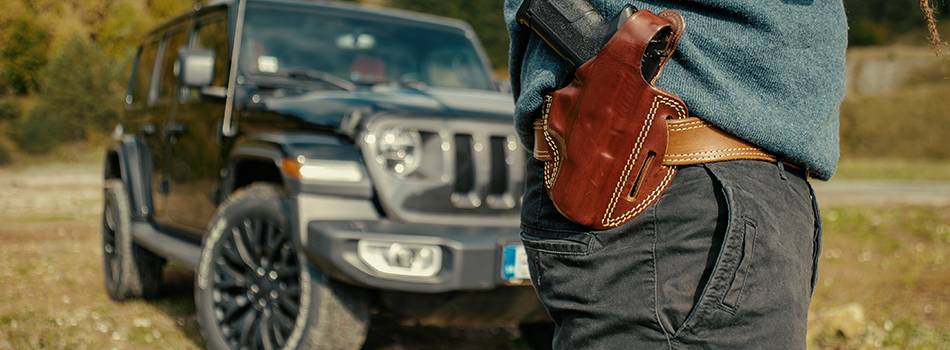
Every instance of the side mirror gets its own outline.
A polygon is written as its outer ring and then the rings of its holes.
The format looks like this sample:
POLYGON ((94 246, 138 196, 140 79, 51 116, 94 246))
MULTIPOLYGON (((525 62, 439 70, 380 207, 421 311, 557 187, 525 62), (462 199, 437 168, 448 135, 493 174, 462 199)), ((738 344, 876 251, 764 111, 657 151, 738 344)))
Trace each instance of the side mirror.
POLYGON ((214 76, 214 63, 215 55, 212 50, 199 48, 184 48, 179 50, 176 67, 179 80, 182 86, 199 88, 208 86, 212 84, 214 76))

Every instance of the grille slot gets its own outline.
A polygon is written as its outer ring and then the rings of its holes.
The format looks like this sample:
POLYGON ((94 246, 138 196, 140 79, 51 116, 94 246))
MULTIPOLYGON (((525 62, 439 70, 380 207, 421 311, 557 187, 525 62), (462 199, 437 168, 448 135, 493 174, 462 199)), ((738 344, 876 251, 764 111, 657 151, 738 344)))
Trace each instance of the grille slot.
POLYGON ((509 188, 509 167, 506 150, 507 146, 507 137, 492 136, 490 139, 491 163, 491 174, 488 191, 488 195, 502 195, 508 192, 509 188))
POLYGON ((473 150, 473 139, 471 135, 465 134, 454 134, 455 152, 455 181, 453 188, 453 193, 471 193, 475 188, 475 172, 473 150))

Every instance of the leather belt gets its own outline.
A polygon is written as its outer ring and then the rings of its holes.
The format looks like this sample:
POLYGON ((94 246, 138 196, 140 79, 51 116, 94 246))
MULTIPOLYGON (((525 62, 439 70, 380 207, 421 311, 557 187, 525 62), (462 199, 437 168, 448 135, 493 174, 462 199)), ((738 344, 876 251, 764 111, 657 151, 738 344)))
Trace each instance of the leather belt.
MULTIPOLYGON (((777 162, 777 158, 758 147, 723 131, 695 116, 681 119, 668 119, 667 124, 669 137, 663 164, 672 166, 683 165, 691 165, 733 160, 759 160, 773 162, 777 162)), ((543 120, 539 119, 534 123, 535 133, 535 144, 534 157, 543 161, 551 160, 551 153, 543 137, 543 120)), ((799 168, 793 164, 785 163, 791 167, 799 168)))
POLYGON ((696 117, 667 120, 669 138, 663 165, 689 165, 734 160, 759 160, 775 162, 776 158, 763 150, 749 143, 719 129, 696 117))

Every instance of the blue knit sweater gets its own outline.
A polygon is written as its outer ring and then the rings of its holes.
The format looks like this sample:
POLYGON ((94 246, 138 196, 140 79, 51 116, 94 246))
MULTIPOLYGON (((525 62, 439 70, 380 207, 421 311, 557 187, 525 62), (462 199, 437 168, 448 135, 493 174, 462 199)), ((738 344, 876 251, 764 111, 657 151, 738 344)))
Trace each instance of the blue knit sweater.
MULTIPOLYGON (((795 163, 807 166, 816 178, 827 180, 833 175, 839 155, 839 106, 844 94, 845 54, 847 43, 847 25, 842 0, 690 0, 660 1, 590 0, 601 14, 609 19, 628 3, 657 13, 664 9, 679 10, 686 19, 686 31, 675 55, 658 82, 660 87, 678 95, 686 102, 692 113, 728 132, 795 163)), ((534 34, 516 23, 515 16, 522 0, 505 0, 505 17, 511 39, 509 70, 516 100, 516 126, 524 144, 532 146, 531 119, 542 102, 542 94, 565 85, 570 77, 567 65, 534 34)))

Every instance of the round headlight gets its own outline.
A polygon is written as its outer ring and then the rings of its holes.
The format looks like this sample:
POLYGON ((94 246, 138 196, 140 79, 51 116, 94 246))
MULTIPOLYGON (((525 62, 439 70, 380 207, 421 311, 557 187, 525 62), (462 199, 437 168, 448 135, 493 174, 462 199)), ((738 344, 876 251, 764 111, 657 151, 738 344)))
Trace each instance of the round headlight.
POLYGON ((420 165, 422 145, 420 134, 415 131, 402 128, 390 128, 382 130, 376 140, 377 146, 377 161, 387 169, 397 176, 405 176, 410 174, 416 170, 420 165))

